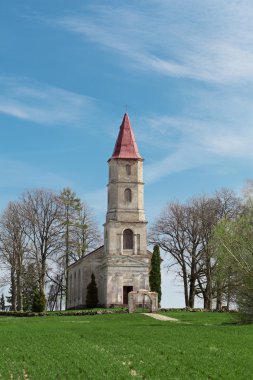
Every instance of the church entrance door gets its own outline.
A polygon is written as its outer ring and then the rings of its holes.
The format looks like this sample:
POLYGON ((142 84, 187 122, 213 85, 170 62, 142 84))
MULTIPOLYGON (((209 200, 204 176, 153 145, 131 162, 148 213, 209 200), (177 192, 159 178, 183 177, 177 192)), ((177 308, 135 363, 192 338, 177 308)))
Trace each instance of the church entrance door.
POLYGON ((128 293, 132 291, 133 291, 133 286, 123 286, 123 303, 124 305, 128 305, 128 293))

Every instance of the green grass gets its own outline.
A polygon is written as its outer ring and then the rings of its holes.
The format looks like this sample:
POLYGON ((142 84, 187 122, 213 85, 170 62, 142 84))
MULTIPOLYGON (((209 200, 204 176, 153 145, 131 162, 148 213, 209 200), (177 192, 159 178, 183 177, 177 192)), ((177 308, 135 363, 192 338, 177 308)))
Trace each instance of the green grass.
POLYGON ((0 317, 0 380, 15 379, 43 380, 68 379, 72 380, 81 379, 146 379, 150 380, 163 379, 230 379, 253 379, 253 325, 236 325, 228 322, 233 322, 234 314, 169 312, 165 314, 179 319, 181 322, 165 322, 156 320, 141 314, 121 314, 86 316, 42 317, 30 318, 0 317), (24 377, 25 370, 28 377, 24 377))

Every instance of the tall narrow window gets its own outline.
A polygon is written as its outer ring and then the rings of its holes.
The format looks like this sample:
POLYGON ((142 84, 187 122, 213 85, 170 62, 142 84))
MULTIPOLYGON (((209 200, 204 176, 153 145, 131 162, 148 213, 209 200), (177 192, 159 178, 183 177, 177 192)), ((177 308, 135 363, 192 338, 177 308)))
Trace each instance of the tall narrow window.
POLYGON ((77 294, 78 301, 80 299, 80 295, 81 283, 81 273, 79 268, 78 273, 78 296, 77 294))
POLYGON ((77 289, 76 272, 74 272, 74 303, 76 303, 76 299, 77 289))
POLYGON ((72 273, 70 276, 69 291, 69 301, 70 305, 72 302, 73 294, 73 290, 72 277, 72 273))
POLYGON ((131 175, 131 165, 127 164, 126 167, 126 173, 127 175, 131 175))
POLYGON ((123 249, 133 249, 133 234, 132 230, 128 229, 126 229, 125 231, 124 229, 123 236, 123 249))
POLYGON ((132 201, 132 194, 131 189, 125 189, 124 194, 125 201, 129 203, 132 201))

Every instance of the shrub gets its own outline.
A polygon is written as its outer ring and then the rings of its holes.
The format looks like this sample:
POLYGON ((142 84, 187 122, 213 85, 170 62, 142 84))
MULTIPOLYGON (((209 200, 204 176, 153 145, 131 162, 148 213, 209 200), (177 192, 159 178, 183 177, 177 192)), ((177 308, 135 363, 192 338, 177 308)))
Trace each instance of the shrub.
POLYGON ((43 290, 41 290, 37 289, 34 293, 33 301, 32 306, 32 311, 38 313, 42 312, 45 310, 46 304, 46 300, 45 295, 43 290))
POLYGON ((87 287, 86 305, 87 308, 94 308, 97 306, 98 302, 98 292, 96 283, 94 274, 92 273, 91 277, 91 281, 87 287))
POLYGON ((5 301, 4 294, 1 295, 0 304, 0 308, 3 312, 5 309, 5 301))

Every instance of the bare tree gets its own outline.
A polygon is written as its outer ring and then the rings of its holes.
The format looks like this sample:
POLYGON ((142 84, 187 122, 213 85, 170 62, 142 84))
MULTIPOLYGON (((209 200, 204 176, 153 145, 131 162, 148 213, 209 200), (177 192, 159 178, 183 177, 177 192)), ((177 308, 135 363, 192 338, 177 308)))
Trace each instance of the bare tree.
POLYGON ((218 283, 218 278, 214 275, 217 264, 217 257, 211 244, 215 226, 222 217, 233 218, 238 214, 240 207, 240 201, 232 191, 224 189, 212 197, 202 196, 194 198, 184 204, 177 202, 169 203, 158 218, 152 227, 149 239, 151 243, 159 245, 164 251, 168 253, 173 260, 172 265, 176 264, 179 269, 179 274, 183 279, 185 302, 186 307, 194 307, 195 295, 204 299, 204 308, 211 309, 213 297, 218 297, 221 290, 221 284, 218 283))
MULTIPOLYGON (((60 211, 59 215, 63 233, 62 233, 64 249, 63 255, 59 257, 58 264, 62 269, 63 271, 65 294, 65 301, 67 305, 68 287, 68 274, 67 269, 69 265, 83 257, 90 251, 98 247, 101 242, 101 236, 98 230, 95 219, 86 203, 82 203, 79 197, 69 188, 62 189, 63 190, 58 198, 59 209, 60 211)), ((58 278, 63 278, 58 273, 58 278)), ((62 284, 58 286, 62 286, 62 284)))
POLYGON ((188 204, 184 205, 177 202, 173 202, 168 204, 152 227, 149 240, 154 244, 158 244, 165 252, 169 253, 173 260, 172 265, 177 264, 179 268, 179 274, 183 279, 185 303, 185 307, 194 307, 195 287, 195 282, 197 278, 196 272, 198 257, 198 251, 199 239, 197 227, 197 222, 192 209, 188 204))
POLYGON ((59 212, 59 216, 60 222, 62 226, 64 251, 63 255, 58 262, 60 263, 64 262, 63 268, 65 280, 64 282, 65 286, 65 292, 66 304, 68 303, 67 299, 68 295, 68 273, 67 269, 70 264, 70 255, 77 251, 76 241, 75 234, 76 236, 76 231, 79 227, 79 216, 81 208, 81 203, 80 199, 76 195, 70 188, 64 188, 59 197, 58 196, 59 212))
MULTIPOLYGON (((98 247, 101 243, 101 237, 95 219, 87 205, 80 200, 71 189, 65 188, 59 196, 49 190, 37 189, 25 192, 19 202, 11 202, 0 218, 0 263, 5 273, 9 270, 8 282, 10 289, 13 310, 23 310, 23 298, 25 298, 25 307, 29 310, 32 299, 32 294, 36 291, 44 292, 46 283, 49 285, 51 298, 50 307, 57 307, 62 308, 63 300, 63 295, 67 288, 66 269, 73 262, 83 257, 90 251, 98 247)), ((6 278, 1 277, 1 284, 6 278)))
POLYGON ((97 248, 102 244, 102 237, 100 232, 98 226, 97 222, 92 211, 86 203, 82 202, 80 211, 79 216, 79 228, 76 229, 77 244, 78 248, 75 256, 71 256, 74 261, 83 257, 88 253, 97 248))
POLYGON ((18 202, 10 202, 0 218, 0 250, 3 263, 5 263, 10 273, 11 299, 12 310, 23 310, 23 285, 24 275, 23 271, 25 256, 28 250, 28 245, 25 233, 22 213, 20 203, 18 202))
POLYGON ((217 223, 218 219, 218 205, 216 199, 214 198, 202 196, 197 198, 193 199, 192 203, 196 213, 198 216, 198 220, 199 250, 199 256, 197 272, 197 279, 198 287, 197 294, 201 294, 203 298, 204 304, 204 308, 208 309, 212 309, 213 291, 212 280, 212 276, 215 265, 213 258, 213 253, 212 248, 210 243, 213 235, 214 228, 217 223))
POLYGON ((57 257, 60 253, 62 249, 62 240, 61 238, 62 226, 59 220, 59 206, 56 200, 56 195, 49 190, 39 189, 28 191, 23 195, 21 203, 22 211, 24 217, 25 227, 25 232, 30 244, 30 255, 34 260, 36 264, 39 277, 38 280, 40 291, 44 292, 47 267, 47 262, 49 258, 57 257))
POLYGON ((215 194, 215 198, 218 203, 218 211, 217 209, 219 219, 234 220, 240 215, 243 210, 243 208, 242 199, 238 196, 236 194, 233 190, 225 188, 220 189, 222 190, 216 192, 215 194))
MULTIPOLYGON (((199 211, 199 218, 201 222, 200 234, 202 247, 202 252, 199 271, 198 283, 204 302, 204 307, 208 309, 212 309, 212 300, 216 297, 216 309, 220 310, 221 306, 222 296, 225 290, 224 283, 219 283, 219 276, 216 276, 218 265, 219 267, 218 257, 215 253, 215 248, 212 243, 215 229, 220 220, 234 220, 242 211, 242 204, 240 198, 236 196, 232 190, 228 189, 221 189, 220 191, 215 193, 214 197, 204 197, 196 199, 196 207, 199 211)), ((229 294, 229 287, 227 287, 227 291, 229 294)), ((229 285, 229 280, 226 284, 229 285)))

